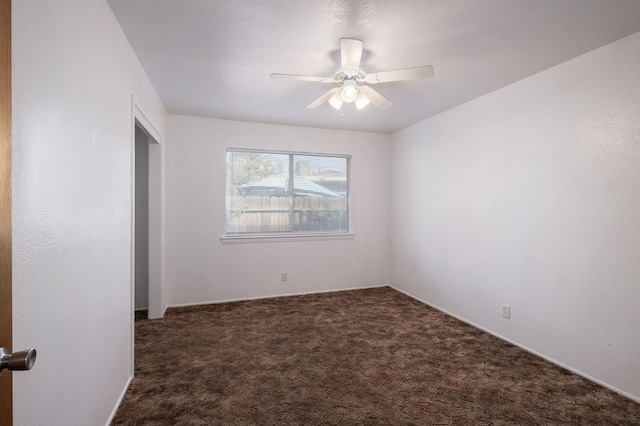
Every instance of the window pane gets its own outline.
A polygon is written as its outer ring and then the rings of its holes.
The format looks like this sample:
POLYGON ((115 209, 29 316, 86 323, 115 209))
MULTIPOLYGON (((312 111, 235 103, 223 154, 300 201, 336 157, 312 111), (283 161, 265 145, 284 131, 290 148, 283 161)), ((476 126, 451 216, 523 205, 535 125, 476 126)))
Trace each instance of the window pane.
POLYGON ((238 152, 228 151, 227 156, 226 215, 226 226, 227 234, 289 232, 289 155, 252 152, 238 152))
POLYGON ((294 155, 293 210, 293 216, 292 231, 298 233, 332 233, 348 231, 348 205, 347 158, 306 155, 294 155))

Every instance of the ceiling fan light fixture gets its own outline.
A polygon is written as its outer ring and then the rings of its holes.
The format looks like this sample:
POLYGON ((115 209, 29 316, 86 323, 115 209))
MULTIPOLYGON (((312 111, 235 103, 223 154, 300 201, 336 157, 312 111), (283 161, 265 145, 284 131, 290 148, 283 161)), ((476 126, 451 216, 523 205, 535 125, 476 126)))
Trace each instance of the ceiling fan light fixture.
POLYGON ((339 92, 334 94, 331 98, 329 98, 328 102, 334 109, 339 110, 342 106, 344 102, 339 92))
POLYGON ((359 110, 360 110, 367 106, 370 102, 370 100, 365 94, 360 91, 357 96, 355 100, 355 105, 358 111, 359 110))
POLYGON ((348 80, 344 82, 343 86, 340 91, 341 97, 343 101, 347 103, 351 103, 355 101, 357 97, 358 93, 358 88, 356 82, 353 80, 348 80))
POLYGON ((363 41, 349 38, 340 38, 340 65, 330 77, 325 77, 289 74, 271 73, 271 79, 284 79, 331 84, 335 86, 307 106, 307 108, 316 108, 328 101, 333 108, 340 111, 345 103, 354 103, 358 111, 364 108, 370 103, 380 109, 388 107, 392 104, 389 100, 372 88, 370 85, 400 81, 413 80, 434 77, 434 67, 430 65, 420 66, 409 68, 378 72, 369 74, 366 67, 362 65, 363 47, 363 41))

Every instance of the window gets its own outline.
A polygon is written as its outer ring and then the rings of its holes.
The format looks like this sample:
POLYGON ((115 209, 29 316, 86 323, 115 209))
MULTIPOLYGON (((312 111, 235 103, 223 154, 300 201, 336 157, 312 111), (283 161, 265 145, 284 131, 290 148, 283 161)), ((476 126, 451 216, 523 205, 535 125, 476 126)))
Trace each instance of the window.
POLYGON ((227 155, 226 202, 226 236, 268 236, 322 234, 344 234, 349 232, 349 193, 349 156, 228 149, 227 155))

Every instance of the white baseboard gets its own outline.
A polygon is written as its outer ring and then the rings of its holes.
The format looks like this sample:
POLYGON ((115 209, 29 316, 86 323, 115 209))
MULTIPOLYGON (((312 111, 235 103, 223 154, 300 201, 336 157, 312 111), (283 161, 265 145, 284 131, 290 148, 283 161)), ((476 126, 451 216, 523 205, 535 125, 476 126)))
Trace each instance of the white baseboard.
POLYGON ((193 306, 227 303, 244 301, 268 299, 281 297, 296 296, 329 293, 347 291, 369 289, 375 288, 388 287, 388 283, 387 284, 379 285, 362 287, 346 288, 315 291, 295 293, 288 293, 264 296, 250 297, 246 298, 228 299, 212 301, 189 303, 169 305, 166 308, 175 308, 193 306))
POLYGON ((127 392, 133 378, 132 376, 129 376, 121 393, 117 401, 115 406, 112 411, 107 422, 106 422, 105 426, 107 426, 111 425, 120 406, 127 392))
POLYGON ((493 331, 472 322, 465 318, 452 313, 409 293, 390 284, 389 286, 395 290, 408 296, 415 300, 433 308, 447 315, 455 318, 476 328, 484 331, 500 339, 516 346, 524 350, 548 361, 562 368, 572 372, 619 394, 636 402, 640 403, 640 397, 635 396, 621 390, 613 386, 595 378, 585 373, 575 369, 556 360, 519 343, 509 339, 493 331))

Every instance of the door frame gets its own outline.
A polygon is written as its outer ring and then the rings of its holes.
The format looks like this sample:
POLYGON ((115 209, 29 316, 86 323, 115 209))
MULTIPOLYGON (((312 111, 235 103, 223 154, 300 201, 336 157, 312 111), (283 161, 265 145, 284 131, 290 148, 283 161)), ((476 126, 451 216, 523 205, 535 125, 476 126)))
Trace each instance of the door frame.
MULTIPOLYGON (((12 107, 11 56, 11 0, 0 0, 0 345, 12 352, 12 222, 11 218, 12 198, 12 118, 11 111, 12 107)), ((0 425, 11 425, 13 418, 12 375, 10 371, 5 371, 0 380, 0 425)))
POLYGON ((131 216, 131 275, 130 279, 131 309, 131 376, 134 376, 134 324, 135 302, 135 165, 135 130, 137 126, 149 136, 149 182, 148 186, 149 200, 149 263, 148 286, 148 315, 149 319, 163 318, 166 308, 163 295, 164 267, 164 173, 163 135, 132 96, 131 147, 131 199, 132 203, 131 216))

